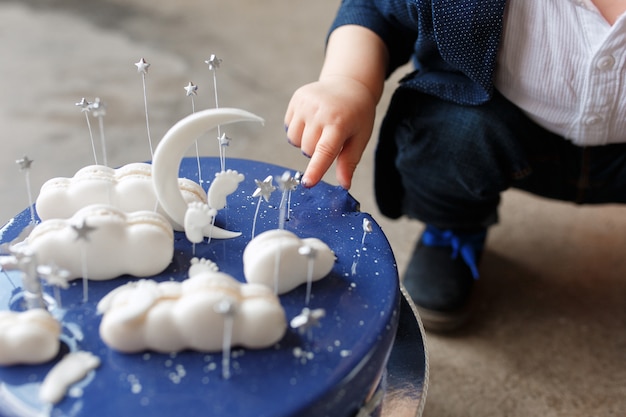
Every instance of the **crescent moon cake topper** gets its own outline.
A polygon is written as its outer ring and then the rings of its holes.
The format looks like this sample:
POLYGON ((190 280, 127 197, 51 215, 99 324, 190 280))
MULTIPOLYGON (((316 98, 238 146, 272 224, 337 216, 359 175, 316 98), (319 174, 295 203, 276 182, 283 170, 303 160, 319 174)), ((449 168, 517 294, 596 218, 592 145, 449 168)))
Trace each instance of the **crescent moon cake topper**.
MULTIPOLYGON (((258 122, 263 123, 264 119, 254 114, 237 108, 221 108, 217 109, 210 109, 194 113, 184 118, 174 125, 165 135, 158 145, 153 158, 153 180, 157 197, 163 209, 172 219, 180 224, 184 224, 188 206, 183 197, 178 186, 178 174, 181 161, 188 148, 192 146, 197 138, 203 134, 221 125, 244 121, 258 122)), ((237 237, 241 233, 224 230, 209 223, 204 229, 205 236, 214 238, 223 239, 237 237)))

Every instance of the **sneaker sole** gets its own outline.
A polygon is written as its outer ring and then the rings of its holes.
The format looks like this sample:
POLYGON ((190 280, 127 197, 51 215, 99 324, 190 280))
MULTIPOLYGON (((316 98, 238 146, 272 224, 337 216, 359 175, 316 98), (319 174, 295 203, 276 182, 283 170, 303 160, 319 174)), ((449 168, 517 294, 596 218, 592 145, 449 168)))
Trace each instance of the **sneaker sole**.
POLYGON ((448 333, 457 330, 465 325, 470 320, 470 314, 469 310, 465 310, 450 312, 443 312, 432 310, 416 305, 417 311, 420 317, 425 330, 430 332, 441 333, 448 333))

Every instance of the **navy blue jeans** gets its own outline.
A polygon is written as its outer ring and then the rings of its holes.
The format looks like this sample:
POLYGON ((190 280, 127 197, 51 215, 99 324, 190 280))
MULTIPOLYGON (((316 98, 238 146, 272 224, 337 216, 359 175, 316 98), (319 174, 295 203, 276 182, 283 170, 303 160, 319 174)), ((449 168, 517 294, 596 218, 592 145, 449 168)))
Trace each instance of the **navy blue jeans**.
POLYGON ((488 227, 497 221, 497 210, 502 192, 512 186, 544 197, 582 204, 626 203, 626 144, 586 147, 575 146, 569 141, 540 127, 526 116, 514 105, 497 92, 492 100, 480 106, 465 106, 442 100, 416 91, 400 88, 394 95, 382 125, 376 155, 375 186, 377 201, 382 213, 392 218, 406 215, 439 228, 467 231, 488 227))

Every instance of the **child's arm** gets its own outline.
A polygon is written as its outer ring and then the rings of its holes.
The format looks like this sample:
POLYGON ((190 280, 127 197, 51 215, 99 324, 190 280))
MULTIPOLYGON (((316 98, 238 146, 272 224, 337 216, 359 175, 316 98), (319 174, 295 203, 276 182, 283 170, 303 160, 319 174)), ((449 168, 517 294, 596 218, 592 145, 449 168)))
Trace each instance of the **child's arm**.
POLYGON ((306 187, 311 187, 317 184, 333 162, 337 158, 336 174, 339 184, 346 189, 350 188, 353 174, 372 133, 376 106, 382 94, 388 59, 388 51, 382 40, 373 32, 363 27, 354 25, 346 25, 336 29, 329 37, 324 64, 318 81, 304 86, 295 92, 289 104, 285 118, 287 129, 287 136, 291 144, 300 148, 305 155, 309 155, 311 159, 302 178, 302 184, 306 187))

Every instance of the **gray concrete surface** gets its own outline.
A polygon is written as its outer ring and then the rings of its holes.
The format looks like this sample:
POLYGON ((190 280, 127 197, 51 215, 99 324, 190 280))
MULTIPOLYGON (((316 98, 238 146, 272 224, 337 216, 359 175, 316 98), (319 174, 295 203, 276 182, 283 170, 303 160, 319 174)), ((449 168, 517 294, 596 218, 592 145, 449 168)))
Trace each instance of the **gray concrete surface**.
MULTIPOLYGON (((109 166, 150 158, 144 114, 142 81, 134 65, 142 56, 152 65, 146 79, 152 142, 157 142, 170 126, 192 110, 183 88, 190 80, 199 86, 195 109, 213 107, 213 79, 204 62, 212 53, 224 60, 217 73, 220 107, 240 107, 265 117, 265 127, 240 125, 228 132, 234 139, 227 154, 254 158, 303 170, 306 160, 286 143, 282 116, 292 92, 299 86, 316 78, 322 58, 325 33, 338 4, 338 0, 300 1, 255 0, 207 1, 110 0, 94 1, 62 0, 1 0, 0 13, 0 223, 8 220, 29 203, 25 176, 14 161, 26 155, 35 161, 28 175, 34 194, 48 177, 72 175, 79 168, 94 161, 85 118, 74 104, 84 96, 89 100, 99 97, 108 105, 104 124, 109 166)), ((505 194, 501 210, 501 223, 490 232, 479 288, 478 313, 468 328, 456 336, 427 335, 431 365, 431 378, 424 416, 431 417, 458 416, 623 416, 626 410, 626 210, 617 206, 579 208, 510 191, 505 194)), ((371 190, 373 141, 356 177, 352 193, 362 204, 362 209, 373 214, 386 231, 402 272, 422 225, 405 220, 389 222, 377 213, 371 190)), ((389 81, 380 109, 382 113, 399 74, 389 81)))

